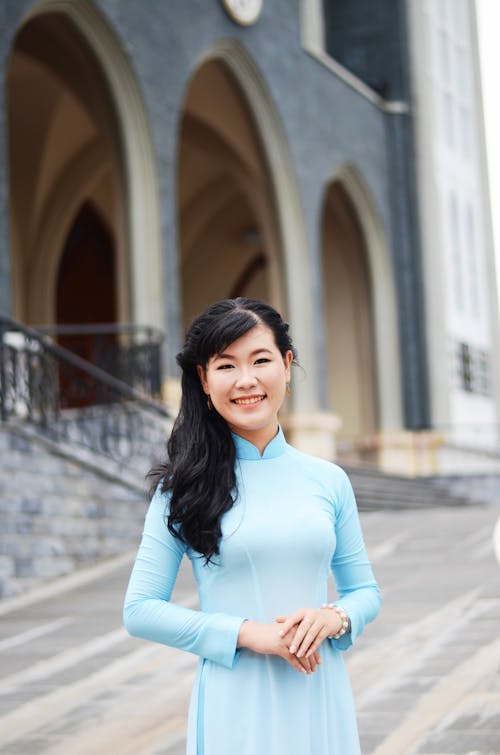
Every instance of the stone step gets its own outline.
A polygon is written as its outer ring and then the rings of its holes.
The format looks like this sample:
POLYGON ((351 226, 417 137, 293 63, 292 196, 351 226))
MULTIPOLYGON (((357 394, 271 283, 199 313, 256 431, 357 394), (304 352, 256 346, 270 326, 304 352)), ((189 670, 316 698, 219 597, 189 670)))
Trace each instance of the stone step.
POLYGON ((405 509, 441 506, 461 506, 469 504, 471 500, 462 495, 455 494, 444 485, 438 487, 432 479, 421 479, 407 478, 358 467, 345 467, 354 489, 359 509, 367 511, 377 509, 405 509))

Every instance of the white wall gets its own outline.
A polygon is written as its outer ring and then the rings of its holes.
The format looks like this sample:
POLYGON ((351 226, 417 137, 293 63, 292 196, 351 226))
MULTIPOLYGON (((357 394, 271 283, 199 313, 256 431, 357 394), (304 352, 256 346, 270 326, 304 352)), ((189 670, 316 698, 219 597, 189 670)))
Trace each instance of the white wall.
POLYGON ((471 447, 495 447, 498 443, 498 398, 495 380, 495 366, 498 356, 499 343, 496 334, 496 279, 491 274, 492 249, 488 189, 484 160, 484 140, 474 8, 470 0, 410 0, 418 165, 427 310, 427 330, 430 358, 432 417, 434 428, 445 431, 449 440, 471 447), (470 383, 464 381, 461 343, 465 344, 471 354, 470 383))

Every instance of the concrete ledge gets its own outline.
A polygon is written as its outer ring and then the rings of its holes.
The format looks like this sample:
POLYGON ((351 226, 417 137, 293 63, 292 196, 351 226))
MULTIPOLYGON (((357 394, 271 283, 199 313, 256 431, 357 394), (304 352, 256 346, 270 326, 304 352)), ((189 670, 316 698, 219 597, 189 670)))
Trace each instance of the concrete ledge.
POLYGON ((336 434, 341 426, 341 420, 332 412, 315 412, 306 413, 290 413, 283 422, 285 432, 290 443, 303 452, 331 460, 336 459, 336 434))

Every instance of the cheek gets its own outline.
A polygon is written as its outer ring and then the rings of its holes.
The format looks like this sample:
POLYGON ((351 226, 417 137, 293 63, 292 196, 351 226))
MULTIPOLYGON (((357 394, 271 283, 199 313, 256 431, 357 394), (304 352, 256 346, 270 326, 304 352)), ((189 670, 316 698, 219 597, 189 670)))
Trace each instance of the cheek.
POLYGON ((225 370, 220 372, 215 372, 207 375, 206 386, 206 392, 214 395, 223 394, 230 387, 231 383, 230 375, 225 370))
POLYGON ((277 366, 271 377, 272 382, 276 391, 285 393, 286 388, 286 383, 288 379, 287 374, 285 367, 277 366))

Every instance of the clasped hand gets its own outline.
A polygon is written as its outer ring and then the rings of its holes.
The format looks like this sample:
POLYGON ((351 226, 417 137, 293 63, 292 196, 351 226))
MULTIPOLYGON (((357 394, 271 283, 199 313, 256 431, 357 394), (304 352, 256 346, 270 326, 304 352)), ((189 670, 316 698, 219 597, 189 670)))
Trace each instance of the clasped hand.
POLYGON ((299 609, 288 616, 276 616, 276 624, 266 624, 258 622, 246 621, 242 624, 238 639, 238 647, 245 647, 259 653, 278 655, 286 660, 297 670, 303 673, 312 673, 321 662, 321 658, 318 649, 325 638, 337 632, 340 628, 341 620, 337 613, 327 608, 316 609, 305 608, 299 609))

